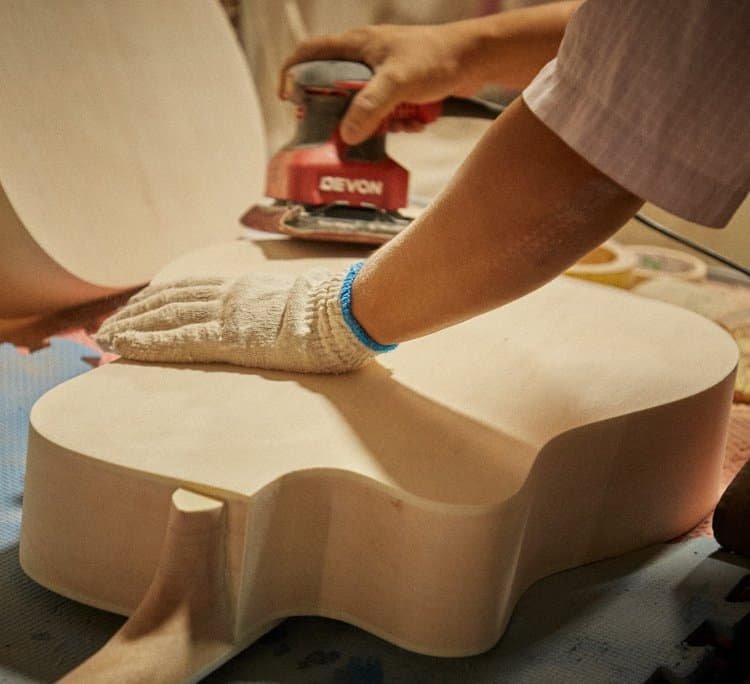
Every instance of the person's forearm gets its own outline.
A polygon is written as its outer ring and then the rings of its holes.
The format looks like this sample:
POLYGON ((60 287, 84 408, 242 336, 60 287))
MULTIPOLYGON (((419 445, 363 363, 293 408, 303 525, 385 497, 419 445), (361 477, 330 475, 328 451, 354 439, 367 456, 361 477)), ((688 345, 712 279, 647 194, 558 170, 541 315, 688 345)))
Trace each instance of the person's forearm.
POLYGON ((355 281, 352 293, 352 311, 362 326, 377 342, 388 344, 409 340, 448 326, 511 301, 550 280, 611 235, 640 208, 642 201, 596 170, 541 123, 519 98, 490 128, 448 186, 416 222, 368 259, 355 281))
POLYGON ((450 26, 465 35, 468 52, 465 63, 467 68, 476 70, 471 81, 500 84, 508 87, 521 89, 526 86, 546 63, 555 57, 569 19, 583 0, 563 1, 509 11, 493 15, 456 22, 450 26))

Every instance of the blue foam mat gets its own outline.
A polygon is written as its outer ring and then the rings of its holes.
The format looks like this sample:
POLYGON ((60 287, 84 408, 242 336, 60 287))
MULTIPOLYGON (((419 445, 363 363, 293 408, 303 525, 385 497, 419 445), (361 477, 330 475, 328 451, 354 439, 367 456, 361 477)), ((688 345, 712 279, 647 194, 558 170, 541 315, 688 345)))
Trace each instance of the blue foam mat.
MULTIPOLYGON (((504 639, 487 653, 470 658, 442 659, 412 654, 342 622, 314 617, 290 618, 208 678, 208 682, 276 682, 293 684, 470 683, 641 683, 661 663, 680 672, 689 672, 702 654, 702 649, 688 648, 679 642, 708 617, 732 624, 747 612, 747 604, 730 604, 722 599, 747 571, 738 561, 720 553, 714 540, 705 538, 674 545, 662 545, 555 575, 535 585, 521 599, 504 639)), ((11 345, 0 345, 0 682, 45 682, 57 679, 100 647, 122 623, 122 618, 77 604, 40 587, 24 575, 17 560, 28 415, 33 402, 50 388, 91 368, 85 359, 96 355, 89 348, 66 339, 51 339, 51 346, 28 356, 19 355, 11 345)))

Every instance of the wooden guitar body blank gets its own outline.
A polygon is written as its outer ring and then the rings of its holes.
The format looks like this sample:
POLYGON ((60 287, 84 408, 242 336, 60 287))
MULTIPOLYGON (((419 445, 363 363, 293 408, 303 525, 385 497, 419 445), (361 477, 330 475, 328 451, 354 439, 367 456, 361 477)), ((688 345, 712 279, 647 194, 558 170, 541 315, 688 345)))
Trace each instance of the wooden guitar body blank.
POLYGON ((262 195, 265 148, 262 120, 252 79, 219 3, 200 0, 106 0, 4 0, 0 4, 0 304, 0 318, 29 315, 70 306, 142 285, 177 255, 238 236, 237 218, 262 195))
MULTIPOLYGON (((357 373, 331 378, 218 366, 163 365, 114 362, 54 388, 32 410, 20 558, 27 573, 43 585, 82 602, 127 615, 137 610, 170 543, 167 525, 173 492, 180 488, 223 502, 226 606, 215 604, 232 623, 221 659, 211 650, 201 666, 203 673, 290 615, 320 615, 347 621, 407 649, 436 656, 467 656, 487 650, 500 639, 521 592, 545 575, 677 536, 699 521, 716 503, 737 355, 736 345, 723 330, 695 314, 609 288, 562 277, 519 301, 455 327, 404 345, 357 373)), ((233 275, 249 269, 295 273, 316 265, 341 268, 359 253, 343 248, 264 239, 221 244, 184 257, 164 269, 157 281, 192 275, 233 275)))

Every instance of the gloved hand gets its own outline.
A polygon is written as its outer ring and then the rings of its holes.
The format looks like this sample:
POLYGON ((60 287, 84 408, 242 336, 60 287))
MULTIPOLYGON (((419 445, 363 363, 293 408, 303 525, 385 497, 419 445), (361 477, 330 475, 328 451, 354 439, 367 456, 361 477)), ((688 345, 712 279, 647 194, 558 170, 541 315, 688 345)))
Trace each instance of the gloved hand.
POLYGON ((190 279, 149 286, 131 298, 124 308, 105 321, 95 337, 99 345, 126 358, 143 361, 180 362, 219 362, 251 367, 314 373, 342 373, 361 367, 377 353, 393 349, 396 345, 380 345, 368 336, 351 314, 351 285, 363 262, 359 262, 346 271, 335 273, 322 269, 314 269, 298 277, 260 273, 247 274, 235 279, 190 279))

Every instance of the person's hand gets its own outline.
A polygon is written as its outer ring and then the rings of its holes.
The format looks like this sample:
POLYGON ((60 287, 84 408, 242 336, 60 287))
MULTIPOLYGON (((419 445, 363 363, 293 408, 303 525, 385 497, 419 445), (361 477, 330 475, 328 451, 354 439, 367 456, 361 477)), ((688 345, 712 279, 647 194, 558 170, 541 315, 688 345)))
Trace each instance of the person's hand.
POLYGON ((392 348, 380 345, 371 340, 352 317, 350 311, 351 284, 361 264, 356 264, 347 271, 332 273, 324 269, 314 269, 298 277, 263 273, 248 274, 236 279, 203 279, 193 278, 150 286, 132 297, 124 308, 105 321, 94 338, 101 346, 126 358, 143 361, 198 363, 217 362, 260 368, 316 373, 343 373, 361 367, 377 353, 392 348))
MULTIPOLYGON (((450 95, 466 96, 475 94, 483 84, 473 56, 477 48, 477 37, 465 28, 465 22, 432 26, 405 26, 389 25, 369 26, 347 31, 341 34, 314 38, 300 44, 283 64, 279 86, 279 96, 284 97, 285 72, 293 65, 305 61, 324 59, 339 59, 365 62, 374 70, 374 77, 353 99, 341 124, 341 135, 346 144, 358 144, 373 134, 390 111, 403 102, 423 103, 442 99, 450 95)), ((394 125, 394 130, 419 130, 423 124, 401 122, 394 125)))

